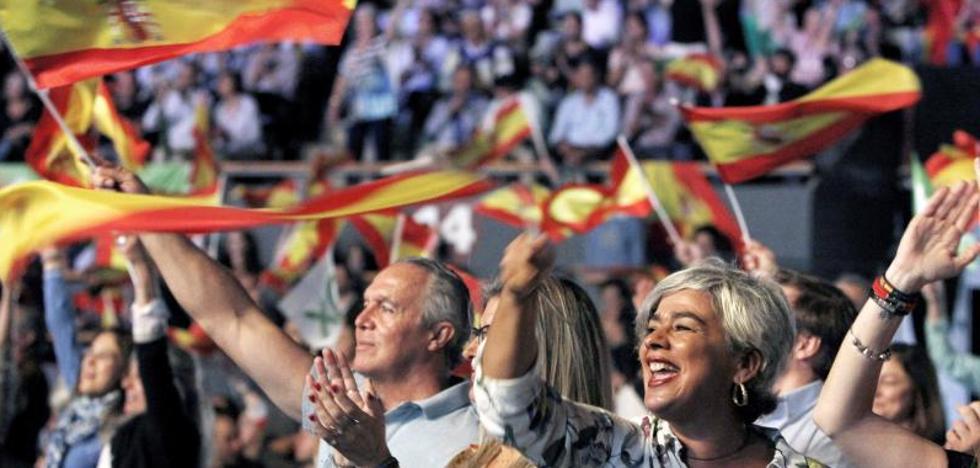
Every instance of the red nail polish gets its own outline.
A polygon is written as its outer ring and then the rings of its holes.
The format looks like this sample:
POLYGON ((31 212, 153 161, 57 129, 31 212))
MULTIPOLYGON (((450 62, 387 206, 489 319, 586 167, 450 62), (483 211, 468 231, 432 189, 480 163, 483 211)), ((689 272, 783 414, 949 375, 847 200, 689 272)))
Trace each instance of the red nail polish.
POLYGON ((316 416, 312 414, 310 415, 309 415, 308 419, 313 422, 317 422, 316 416))
POLYGON ((334 393, 339 393, 340 391, 340 387, 337 385, 331 385, 331 391, 334 393))
POLYGON ((321 385, 319 383, 315 382, 314 381, 313 385, 316 391, 321 391, 322 389, 321 385))
POLYGON ((316 402, 316 398, 315 394, 311 394, 307 396, 310 402, 314 403, 316 402))

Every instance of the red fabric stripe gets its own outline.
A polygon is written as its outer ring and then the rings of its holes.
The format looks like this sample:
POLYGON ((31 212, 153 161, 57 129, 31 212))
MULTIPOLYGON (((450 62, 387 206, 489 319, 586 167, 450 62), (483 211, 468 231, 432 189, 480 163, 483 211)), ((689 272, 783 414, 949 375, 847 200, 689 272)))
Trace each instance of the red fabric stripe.
POLYGON ((340 0, 297 0, 291 6, 267 12, 243 15, 232 21, 226 29, 195 42, 166 45, 130 48, 87 49, 51 55, 25 58, 25 62, 34 76, 39 87, 48 88, 69 84, 83 79, 149 64, 187 54, 222 50, 246 43, 260 41, 310 40, 324 44, 334 45, 340 42, 351 13, 340 0))
POLYGON ((953 163, 955 160, 945 153, 940 151, 932 155, 925 163, 924 168, 929 178, 934 178, 944 169, 953 163))
POLYGON ((361 216, 354 216, 349 219, 350 223, 364 238, 365 242, 370 250, 374 253, 379 268, 384 268, 388 266, 390 261, 390 247, 380 232, 369 222, 361 216))
POLYGON ((843 119, 839 122, 813 133, 806 137, 784 146, 773 152, 750 156, 745 159, 730 163, 716 164, 719 175, 726 183, 733 184, 743 182, 764 174, 777 167, 790 161, 815 154, 863 123, 868 116, 857 114, 843 119))
POLYGON ((867 113, 875 113, 884 112, 908 106, 918 101, 920 97, 920 92, 911 92, 895 93, 820 100, 804 102, 793 101, 767 106, 728 107, 714 108, 681 106, 681 111, 688 122, 705 122, 729 120, 743 120, 753 123, 774 123, 813 114, 834 111, 849 111, 867 113))
POLYGON ((687 190, 695 197, 706 203, 712 213, 712 223, 731 240, 737 252, 743 249, 741 232, 736 221, 702 172, 697 163, 672 163, 673 171, 681 187, 687 190))

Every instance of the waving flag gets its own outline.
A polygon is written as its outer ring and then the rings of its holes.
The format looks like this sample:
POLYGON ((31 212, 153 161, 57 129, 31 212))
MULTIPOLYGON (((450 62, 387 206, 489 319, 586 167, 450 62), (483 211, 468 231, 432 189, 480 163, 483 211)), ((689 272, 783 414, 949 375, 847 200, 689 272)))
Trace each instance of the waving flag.
POLYGON ((202 103, 198 103, 195 109, 195 126, 193 130, 193 135, 195 142, 194 155, 190 175, 190 196, 211 197, 216 203, 220 202, 218 169, 217 162, 208 140, 210 125, 210 119, 207 106, 202 103))
POLYGON ((368 247, 374 255, 379 267, 383 268, 399 258, 414 257, 430 257, 437 245, 439 238, 437 231, 426 225, 414 221, 411 217, 391 210, 383 212, 354 216, 349 219, 352 225, 363 237, 368 247), (394 252, 395 258, 391 258, 396 235, 400 235, 397 252, 394 252), (397 225, 402 222, 402 226, 397 225))
POLYGON ((110 232, 204 232, 238 229, 269 224, 344 217, 419 204, 478 195, 492 188, 490 183, 473 174, 451 171, 431 171, 398 175, 341 190, 311 199, 293 208, 281 210, 260 210, 215 206, 193 199, 128 194, 82 189, 43 181, 19 184, 0 189, 0 278, 7 278, 17 261, 40 248, 61 241, 93 237, 110 232))
POLYGON ((498 107, 489 126, 479 128, 471 143, 451 156, 455 166, 472 169, 486 164, 507 155, 523 141, 532 135, 532 121, 521 101, 520 95, 516 94, 498 107))
POLYGON ((666 77, 682 85, 697 89, 704 92, 711 92, 717 89, 720 81, 722 65, 718 59, 709 54, 693 54, 670 61, 666 69, 666 77))
POLYGON ((973 165, 976 158, 980 157, 980 143, 973 136, 962 130, 957 130, 954 134, 954 145, 944 145, 925 162, 925 171, 932 186, 937 187, 950 186, 961 180, 977 180, 973 165))
POLYGON ((354 0, 112 0, 87 1, 66 0, 0 0, 0 21, 17 54, 23 58, 39 87, 50 88, 187 54, 222 50, 257 41, 312 41, 330 45, 339 43, 355 4, 354 0))
POLYGON ((610 183, 606 186, 576 184, 558 189, 545 204, 546 220, 542 228, 552 236, 561 227, 570 229, 577 233, 583 233, 595 228, 616 214, 644 217, 650 215, 653 211, 640 177, 646 177, 673 223, 678 227, 682 236, 689 236, 699 227, 710 224, 715 226, 735 242, 740 238, 740 232, 735 221, 702 172, 698 164, 663 161, 649 161, 642 163, 644 174, 640 174, 630 165, 622 151, 618 148, 610 170, 610 183))
POLYGON ((882 59, 874 59, 796 100, 771 106, 716 108, 682 107, 682 112, 694 136, 718 171, 722 179, 728 183, 739 183, 764 174, 777 167, 790 161, 813 155, 831 145, 874 115, 907 107, 917 102, 920 97, 919 80, 910 68, 882 59))
POLYGON ((533 184, 529 187, 521 183, 515 183, 491 192, 481 198, 474 208, 474 211, 485 216, 519 229, 524 229, 530 226, 537 226, 542 223, 544 204, 552 192, 547 188, 539 184, 533 184))
MULTIPOLYGON (((142 167, 151 149, 149 143, 142 139, 131 123, 119 114, 105 85, 100 79, 94 79, 50 90, 50 97, 72 131, 88 152, 95 150, 97 134, 103 135, 111 141, 120 165, 134 171, 142 167)), ((34 136, 26 154, 26 160, 38 174, 47 179, 72 186, 86 186, 90 174, 88 166, 81 160, 82 155, 73 153, 68 140, 50 114, 45 111, 36 128, 34 136)))

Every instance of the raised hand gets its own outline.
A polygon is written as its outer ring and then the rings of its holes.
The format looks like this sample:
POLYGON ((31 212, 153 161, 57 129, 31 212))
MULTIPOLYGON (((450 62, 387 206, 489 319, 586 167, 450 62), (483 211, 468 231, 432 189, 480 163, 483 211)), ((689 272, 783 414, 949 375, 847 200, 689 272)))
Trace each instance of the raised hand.
POLYGON ((752 240, 746 244, 744 253, 742 257, 743 268, 753 276, 770 279, 774 278, 779 268, 775 255, 768 247, 758 241, 752 240))
POLYGON ((525 297, 537 287, 550 271, 554 263, 555 253, 546 235, 539 235, 533 238, 528 234, 522 234, 510 243, 505 250, 500 266, 500 279, 505 290, 513 293, 520 298, 525 297))
POLYGON ((136 175, 129 171, 120 167, 106 166, 101 165, 95 168, 92 174, 92 186, 97 189, 114 190, 126 193, 143 194, 147 194, 151 192, 136 175))
POLYGON ((310 393, 307 397, 315 405, 315 413, 311 418, 316 434, 333 447, 340 456, 356 466, 378 466, 391 456, 386 444, 385 433, 384 409, 369 380, 364 391, 360 392, 344 355, 327 348, 315 359, 316 377, 307 374, 307 383, 310 393))
POLYGON ((951 428, 946 434, 946 441, 944 448, 972 455, 980 448, 980 401, 975 401, 967 405, 961 406, 957 409, 961 416, 961 419, 956 421, 951 428))
POLYGON ((901 240, 895 258, 886 273, 886 279, 901 291, 908 293, 918 292, 925 284, 957 275, 980 253, 980 246, 976 245, 957 256, 957 250, 961 238, 967 229, 976 220, 979 197, 975 182, 962 182, 951 188, 940 188, 930 199, 924 211, 911 220, 901 240))

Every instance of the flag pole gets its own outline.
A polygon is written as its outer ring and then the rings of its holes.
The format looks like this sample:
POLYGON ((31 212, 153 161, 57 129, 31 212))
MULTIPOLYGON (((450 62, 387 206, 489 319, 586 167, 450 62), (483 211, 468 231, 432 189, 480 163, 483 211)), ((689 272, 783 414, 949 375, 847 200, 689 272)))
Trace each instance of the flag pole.
POLYGON ((527 117, 531 130, 531 140, 535 151, 538 155, 539 163, 544 165, 547 169, 542 169, 547 177, 557 186, 560 180, 556 180, 557 174, 554 161, 547 148, 540 124, 538 115, 529 111, 528 107, 521 101, 520 92, 516 98, 521 105, 523 111, 527 117))
POLYGON ((24 77, 32 91, 37 95, 44 106, 65 136, 72 152, 80 156, 83 162, 89 166, 94 168, 96 165, 93 158, 88 153, 80 143, 72 130, 68 126, 60 112, 51 100, 47 89, 39 89, 33 76, 28 68, 9 40, 5 31, 0 30, 0 37, 14 59, 19 70, 24 77))
POLYGON ((732 206, 737 222, 742 233, 742 239, 745 244, 747 244, 752 240, 739 202, 735 195, 733 188, 730 184, 724 182, 725 191, 730 203, 732 206))
POLYGON ((683 239, 672 222, 650 183, 624 135, 620 134, 617 138, 617 143, 622 150, 633 170, 637 172, 640 181, 646 193, 648 199, 657 214, 673 245, 679 245, 683 243, 683 239))
POLYGON ((402 236, 406 219, 404 213, 400 212, 396 219, 396 224, 392 236, 391 247, 389 255, 389 265, 397 261, 402 241, 402 236))

